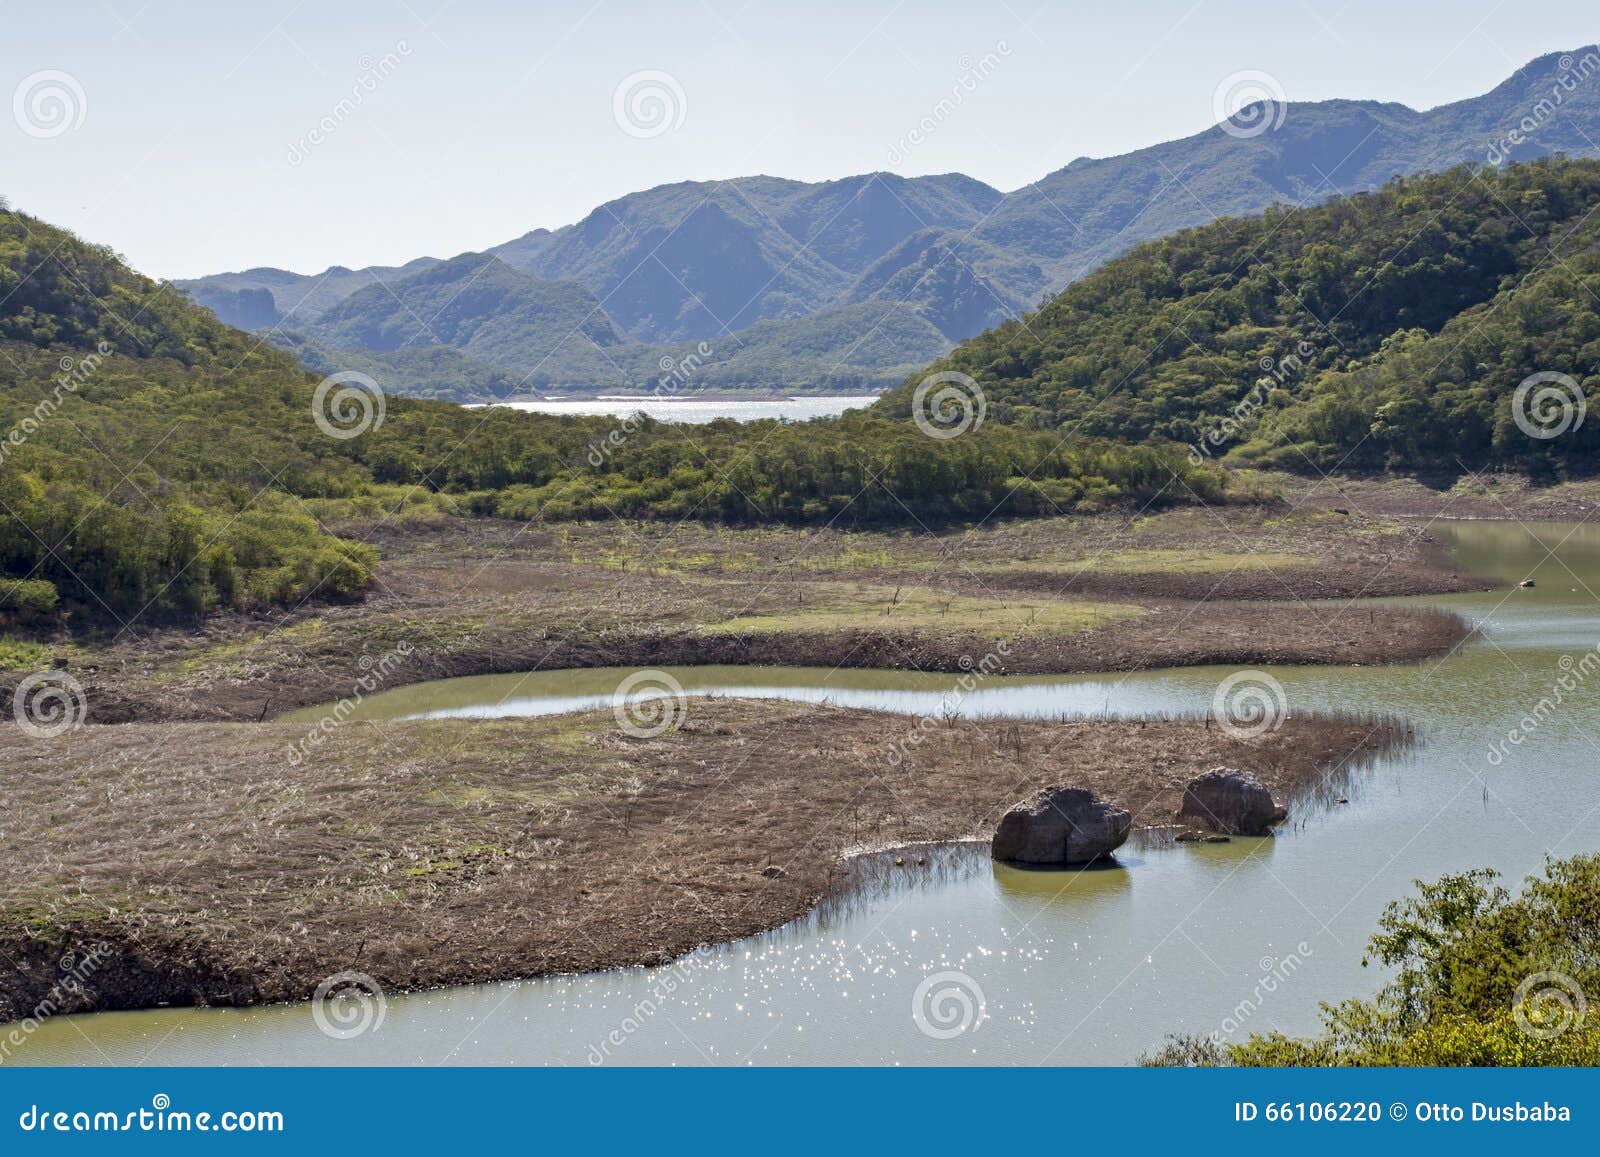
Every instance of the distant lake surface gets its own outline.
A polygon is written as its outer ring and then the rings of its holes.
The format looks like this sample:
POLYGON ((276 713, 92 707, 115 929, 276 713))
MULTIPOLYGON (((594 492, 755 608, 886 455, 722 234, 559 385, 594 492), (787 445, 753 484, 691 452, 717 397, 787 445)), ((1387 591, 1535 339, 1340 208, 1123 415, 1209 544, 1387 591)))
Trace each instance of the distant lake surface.
POLYGON ((687 424, 704 424, 720 418, 748 421, 777 418, 800 420, 832 416, 869 405, 878 399, 876 395, 809 396, 746 399, 685 396, 678 397, 601 395, 594 397, 499 403, 508 408, 539 413, 577 415, 606 415, 621 418, 642 412, 658 420, 687 424))

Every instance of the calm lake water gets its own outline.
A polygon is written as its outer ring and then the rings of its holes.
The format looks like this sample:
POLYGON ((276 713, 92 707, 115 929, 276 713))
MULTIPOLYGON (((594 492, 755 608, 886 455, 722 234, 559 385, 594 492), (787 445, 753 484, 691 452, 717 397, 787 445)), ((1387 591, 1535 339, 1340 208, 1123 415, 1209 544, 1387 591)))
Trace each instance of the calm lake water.
POLYGON ((606 415, 623 418, 642 412, 658 420, 687 424, 704 424, 719 418, 730 418, 740 421, 777 418, 797 420, 834 416, 849 410, 865 407, 876 401, 877 395, 810 396, 752 399, 705 399, 692 396, 602 396, 592 398, 500 403, 508 408, 539 413, 575 415, 606 415))
MULTIPOLYGON (((1117 869, 1058 873, 1021 872, 990 863, 981 846, 936 849, 925 866, 881 856, 855 862, 856 886, 797 924, 660 967, 391 996, 380 1026, 350 1040, 323 1035, 306 1004, 243 1010, 162 1010, 49 1019, 27 1045, 25 1064, 667 1064, 878 1063, 1126 1064, 1173 1032, 1313 1031, 1319 1001, 1371 993, 1382 979, 1359 961, 1380 909, 1418 878, 1490 864, 1516 881, 1545 857, 1600 849, 1600 673, 1494 763, 1487 754, 1600 638, 1600 529, 1476 522, 1433 525, 1469 569, 1512 582, 1532 576, 1537 587, 1421 601, 1456 608, 1482 625, 1482 637, 1443 660, 1402 668, 1276 668, 1293 712, 1327 709, 1400 713, 1418 724, 1419 747, 1353 775, 1346 805, 1300 808, 1276 839, 1126 850, 1117 869)), ((1118 676, 992 680, 959 704, 965 713, 1040 716, 1206 710, 1223 670, 1189 669, 1118 676)), ((367 700, 366 710, 386 716, 529 713, 606 704, 622 672, 560 672, 409 687, 367 700)), ((917 714, 939 708, 952 679, 889 673, 700 668, 673 671, 690 691, 819 699, 917 714)))

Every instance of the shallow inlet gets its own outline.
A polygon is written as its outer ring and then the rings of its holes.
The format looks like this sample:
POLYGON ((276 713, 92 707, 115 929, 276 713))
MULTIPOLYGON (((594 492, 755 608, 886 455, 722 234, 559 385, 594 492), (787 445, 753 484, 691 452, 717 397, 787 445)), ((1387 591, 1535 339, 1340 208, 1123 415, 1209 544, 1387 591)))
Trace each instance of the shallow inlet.
MULTIPOLYGON (((1594 769, 1600 748, 1600 673, 1516 745, 1505 736, 1600 639, 1600 530, 1568 524, 1433 523, 1468 568, 1511 583, 1532 577, 1537 587, 1423 601, 1460 610, 1482 626, 1482 636, 1445 659, 1403 668, 1275 668, 1295 713, 1325 709, 1401 714, 1417 724, 1421 746, 1353 778, 1347 805, 1300 809, 1277 839, 1133 850, 1114 870, 1031 874, 991 864, 981 847, 955 846, 855 860, 851 887, 805 919, 771 933, 704 951, 670 966, 390 996, 381 1026, 352 1040, 329 1039, 304 1004, 241 1010, 161 1010, 48 1019, 27 1042, 22 1063, 294 1064, 1129 1063, 1172 1031, 1237 1036, 1257 1030, 1312 1031, 1319 1001, 1372 992, 1381 978, 1360 965, 1362 949, 1386 900, 1407 892, 1413 879, 1490 864, 1515 879, 1555 856, 1600 849, 1600 806, 1594 769), (964 1032, 940 1040, 941 1010, 960 1019, 963 1002, 983 1015, 964 1032)), ((954 709, 974 714, 1130 714, 1205 711, 1222 670, 1187 669, 1117 676, 988 680, 954 709)), ((556 672, 450 681, 370 697, 362 710, 388 714, 506 714, 607 704, 619 672, 556 672)), ((949 703, 952 676, 691 667, 672 672, 694 692, 777 694, 921 714, 949 703)))

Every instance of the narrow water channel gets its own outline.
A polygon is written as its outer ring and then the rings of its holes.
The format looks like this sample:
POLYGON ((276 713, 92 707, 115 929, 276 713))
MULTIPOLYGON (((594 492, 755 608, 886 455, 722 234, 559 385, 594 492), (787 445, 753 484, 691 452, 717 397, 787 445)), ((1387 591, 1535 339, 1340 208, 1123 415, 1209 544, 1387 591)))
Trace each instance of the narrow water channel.
MULTIPOLYGON (((1567 524, 1434 523, 1465 567, 1514 585, 1486 594, 1422 600, 1461 611, 1480 625, 1482 636, 1445 659, 1408 667, 1276 668, 1293 713, 1326 709, 1396 713, 1416 722, 1420 743, 1413 752, 1381 761, 1352 780, 1346 804, 1303 811, 1274 839, 1134 850, 1116 870, 1028 874, 992 864, 981 847, 947 847, 897 867, 893 855, 856 862, 852 888, 803 920, 765 935, 704 951, 671 966, 389 996, 381 1025, 349 1040, 320 1032, 308 1006, 97 1014, 46 1020, 26 1046, 28 1064, 278 1064, 1129 1063, 1173 1033, 1311 1032, 1320 1001, 1370 993, 1382 979, 1361 965, 1363 946, 1386 900, 1408 892, 1412 880, 1487 864, 1516 880, 1550 856, 1600 849, 1600 672, 1513 745, 1505 737, 1600 640, 1600 529, 1567 524)), ((1187 669, 1108 677, 993 679, 959 704, 967 714, 1039 716, 1205 710, 1223 670, 1187 669)), ((526 714, 606 704, 621 672, 561 672, 442 682, 371 697, 363 709, 386 717, 526 714)), ((892 673, 696 667, 672 672, 691 692, 805 698, 919 714, 939 706, 953 679, 892 673)))

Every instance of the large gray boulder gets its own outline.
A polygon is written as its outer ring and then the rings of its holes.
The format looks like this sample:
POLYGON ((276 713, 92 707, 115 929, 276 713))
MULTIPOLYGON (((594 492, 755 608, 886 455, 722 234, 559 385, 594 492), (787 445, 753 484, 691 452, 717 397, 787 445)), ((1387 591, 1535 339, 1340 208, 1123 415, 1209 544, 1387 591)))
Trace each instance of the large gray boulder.
POLYGON ((1190 781, 1186 787, 1178 816, 1179 821, 1231 835, 1262 836, 1270 834, 1272 826, 1283 821, 1287 814, 1286 809, 1276 804, 1268 788, 1250 773, 1235 769, 1217 768, 1190 781))
POLYGON ((1130 812, 1106 803, 1089 790, 1059 785, 1044 788, 1028 799, 1013 806, 1001 819, 992 840, 993 859, 1021 864, 1054 865, 1087 863, 1108 855, 1128 838, 1131 826, 1130 812))

